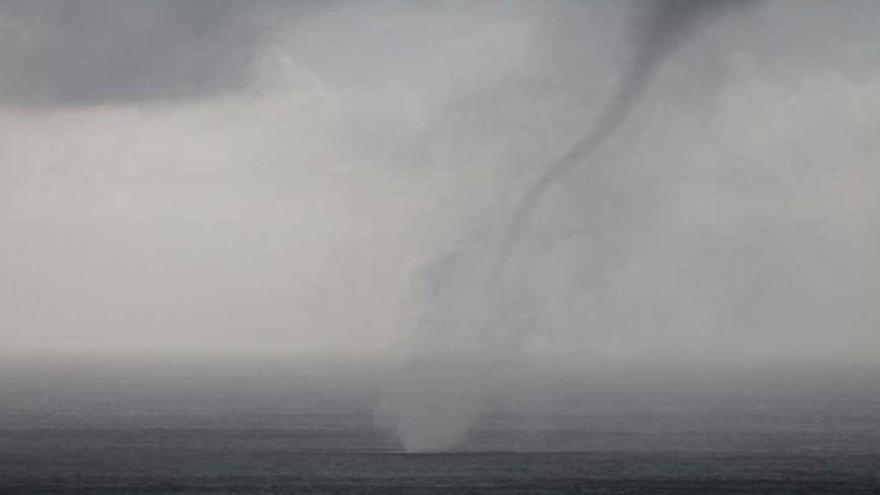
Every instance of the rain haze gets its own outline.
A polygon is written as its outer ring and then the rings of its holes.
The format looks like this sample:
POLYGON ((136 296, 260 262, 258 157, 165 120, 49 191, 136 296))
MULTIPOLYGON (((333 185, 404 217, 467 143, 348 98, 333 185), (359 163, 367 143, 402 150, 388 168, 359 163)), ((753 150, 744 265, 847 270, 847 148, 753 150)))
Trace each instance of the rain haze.
MULTIPOLYGON (((880 3, 870 0, 425 1, 0 0, 0 429, 69 428, 285 427, 284 417, 356 417, 357 449, 417 452, 661 449, 661 436, 604 437, 595 432, 644 427, 640 414, 655 414, 657 431, 672 431, 698 410, 704 419, 722 411, 776 432, 755 409, 811 400, 864 419, 854 429, 809 431, 813 442, 843 451, 880 438, 880 404, 880 85, 880 3), (634 414, 630 426, 601 422, 622 412, 634 414), (667 416, 669 401, 690 405, 667 416), (582 432, 574 441, 560 431, 582 432)), ((704 439, 665 444, 674 450, 728 444, 704 439)), ((0 484, 26 482, 0 469, 0 484)))

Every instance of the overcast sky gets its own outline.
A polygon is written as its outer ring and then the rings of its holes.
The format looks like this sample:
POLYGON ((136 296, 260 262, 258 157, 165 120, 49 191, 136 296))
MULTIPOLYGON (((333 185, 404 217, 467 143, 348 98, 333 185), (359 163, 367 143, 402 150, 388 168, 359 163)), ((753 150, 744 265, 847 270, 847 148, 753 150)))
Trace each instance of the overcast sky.
MULTIPOLYGON (((385 353, 417 335, 425 308, 455 314, 468 296, 479 252, 496 239, 518 198, 543 168, 582 135, 618 82, 633 53, 634 27, 649 1, 447 2, 315 2, 192 0, 0 0, 0 347, 8 351, 322 352, 385 353)), ((741 354, 880 358, 880 1, 766 0, 700 23, 665 61, 631 118, 601 152, 552 190, 523 235, 515 266, 527 282, 532 328, 527 346, 535 351, 614 355, 741 354)))

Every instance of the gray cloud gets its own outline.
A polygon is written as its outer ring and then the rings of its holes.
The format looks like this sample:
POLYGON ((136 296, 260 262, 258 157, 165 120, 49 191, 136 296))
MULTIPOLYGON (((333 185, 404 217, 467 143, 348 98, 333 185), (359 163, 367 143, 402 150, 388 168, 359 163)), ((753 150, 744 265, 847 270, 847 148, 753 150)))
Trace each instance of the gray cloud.
POLYGON ((0 103, 14 107, 81 107, 89 105, 187 101, 243 91, 251 86, 260 48, 276 25, 288 23, 320 7, 313 2, 292 3, 262 0, 243 2, 227 0, 85 0, 73 2, 61 0, 8 0, 0 4, 0 103))

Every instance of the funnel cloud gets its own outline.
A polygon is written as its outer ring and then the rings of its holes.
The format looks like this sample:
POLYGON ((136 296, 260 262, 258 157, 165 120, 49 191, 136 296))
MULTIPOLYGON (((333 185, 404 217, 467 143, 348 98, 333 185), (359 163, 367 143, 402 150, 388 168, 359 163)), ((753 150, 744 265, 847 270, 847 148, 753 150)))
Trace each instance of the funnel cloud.
POLYGON ((593 124, 590 131, 558 159, 547 167, 527 190, 519 201, 499 247, 493 279, 501 277, 510 254, 527 223, 530 216, 550 187, 578 166, 582 166, 592 153, 610 139, 626 121, 632 110, 642 96, 666 55, 705 18, 710 17, 732 7, 743 8, 761 0, 659 0, 652 3, 651 12, 647 14, 636 31, 635 53, 631 67, 622 77, 617 90, 593 124))

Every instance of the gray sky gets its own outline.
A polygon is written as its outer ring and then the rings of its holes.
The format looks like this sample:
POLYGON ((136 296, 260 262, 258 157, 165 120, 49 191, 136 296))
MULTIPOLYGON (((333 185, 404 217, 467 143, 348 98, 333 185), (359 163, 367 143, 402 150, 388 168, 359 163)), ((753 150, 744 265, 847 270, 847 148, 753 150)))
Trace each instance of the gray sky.
MULTIPOLYGON (((467 341, 466 313, 484 249, 497 238, 519 196, 543 167, 579 138, 614 89, 633 52, 634 27, 647 2, 376 2, 0 0, 0 346, 9 351, 340 352, 383 353, 418 335, 426 313, 444 320, 443 346, 467 341)), ((870 0, 767 0, 704 22, 665 61, 630 119, 602 151, 550 193, 523 235, 514 263, 526 282, 530 349, 536 352, 623 356, 744 354, 762 356, 880 357, 880 138, 880 3, 870 0)))

